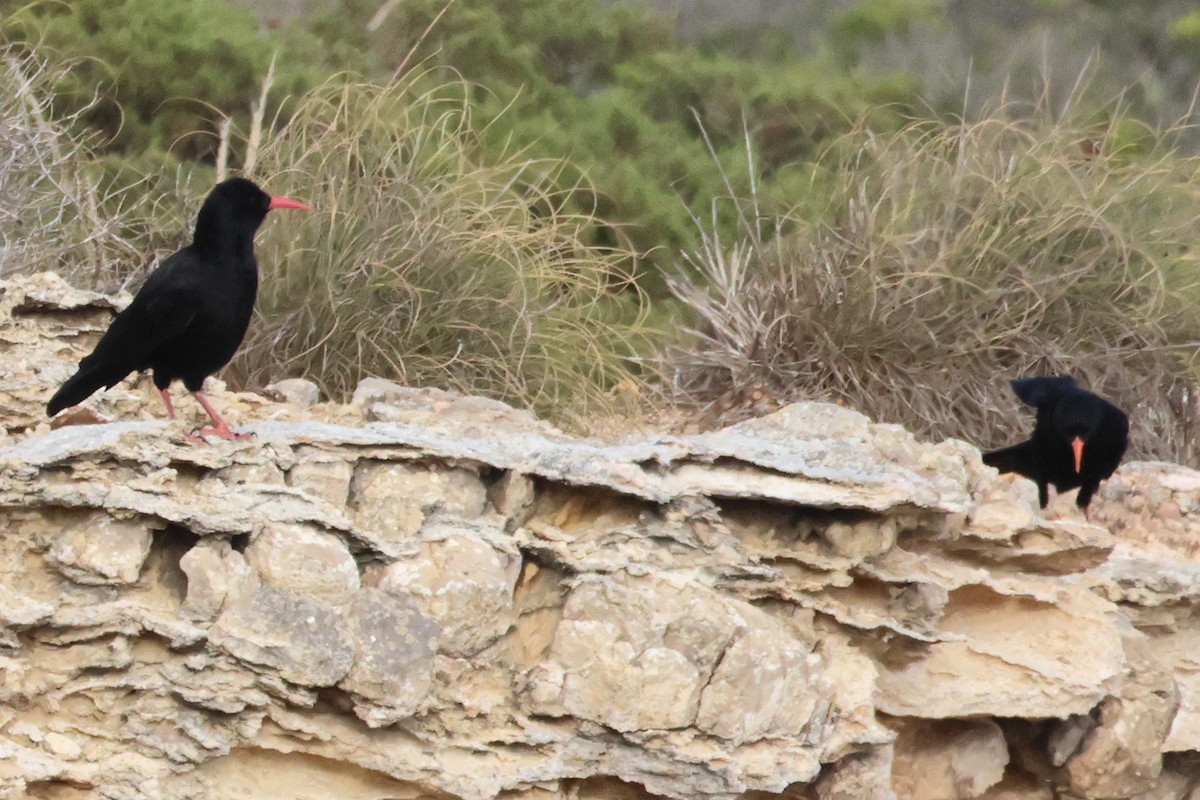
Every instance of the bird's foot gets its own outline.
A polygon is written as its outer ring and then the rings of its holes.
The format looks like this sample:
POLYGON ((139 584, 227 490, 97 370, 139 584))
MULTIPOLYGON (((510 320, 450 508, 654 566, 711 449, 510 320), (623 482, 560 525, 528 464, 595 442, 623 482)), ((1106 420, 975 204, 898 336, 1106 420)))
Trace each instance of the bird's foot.
POLYGON ((205 437, 214 436, 226 440, 239 440, 252 438, 254 434, 249 432, 235 432, 226 425, 214 426, 210 425, 195 431, 187 435, 187 438, 194 443, 199 444, 208 444, 205 437))

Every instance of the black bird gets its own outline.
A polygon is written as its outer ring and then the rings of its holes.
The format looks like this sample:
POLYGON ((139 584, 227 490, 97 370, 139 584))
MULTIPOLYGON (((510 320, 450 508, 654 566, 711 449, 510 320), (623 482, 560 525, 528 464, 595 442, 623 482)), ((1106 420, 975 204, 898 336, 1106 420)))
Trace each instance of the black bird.
POLYGON ((1118 467, 1128 445, 1128 417, 1123 411, 1108 401, 1079 387, 1071 377, 1035 377, 1010 381, 1013 390, 1022 401, 1036 408, 1036 422, 1031 438, 1026 442, 983 454, 983 462, 1003 473, 1014 472, 1031 479, 1038 484, 1040 507, 1045 508, 1050 498, 1049 486, 1063 492, 1079 486, 1076 504, 1087 517, 1087 508, 1101 481, 1108 478, 1118 467))
POLYGON ((102 387, 110 388, 132 372, 150 369, 171 419, 177 418, 167 389, 172 381, 180 378, 214 422, 197 435, 216 435, 224 439, 240 438, 214 410, 201 390, 205 379, 229 362, 244 338, 256 298, 258 275, 252 238, 270 210, 284 208, 309 210, 307 206, 290 198, 270 196, 246 178, 232 178, 217 185, 200 208, 192 243, 169 257, 151 273, 129 306, 117 315, 90 355, 80 361, 78 370, 46 404, 49 417, 84 400, 102 387))

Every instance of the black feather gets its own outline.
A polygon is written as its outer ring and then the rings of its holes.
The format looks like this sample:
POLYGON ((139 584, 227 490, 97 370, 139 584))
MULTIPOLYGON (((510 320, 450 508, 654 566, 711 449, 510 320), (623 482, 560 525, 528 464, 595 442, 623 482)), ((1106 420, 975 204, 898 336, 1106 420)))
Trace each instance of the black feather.
POLYGON ((220 183, 209 195, 199 213, 192 243, 166 259, 147 279, 129 306, 117 315, 90 355, 81 360, 78 371, 49 400, 46 411, 51 416, 86 399, 95 391, 115 385, 132 372, 152 369, 155 386, 162 390, 179 378, 191 392, 200 391, 205 378, 226 365, 242 342, 250 320, 258 285, 257 266, 253 250, 253 236, 276 200, 302 207, 284 198, 273 198, 248 180, 237 178, 220 183))
POLYGON ((984 463, 999 470, 1022 475, 1038 483, 1040 506, 1045 507, 1048 502, 1048 487, 1052 485, 1060 492, 1079 487, 1076 504, 1085 511, 1101 481, 1107 479, 1118 467, 1128 445, 1128 417, 1123 411, 1108 401, 1079 387, 1071 377, 1013 379, 1011 385, 1018 397, 1036 409, 1035 427, 1030 439, 1020 444, 982 454, 984 463), (1077 472, 1071 443, 1076 437, 1082 441, 1082 458, 1077 472))

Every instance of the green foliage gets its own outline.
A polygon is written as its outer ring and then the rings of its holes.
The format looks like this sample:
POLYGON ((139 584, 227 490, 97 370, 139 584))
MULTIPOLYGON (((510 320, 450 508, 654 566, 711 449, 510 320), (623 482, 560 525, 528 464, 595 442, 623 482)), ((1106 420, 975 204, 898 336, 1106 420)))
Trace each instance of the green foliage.
MULTIPOLYGON (((743 130, 749 130, 769 175, 811 155, 819 146, 871 109, 910 102, 912 86, 902 81, 878 80, 865 82, 832 69, 831 64, 790 58, 782 64, 731 58, 674 42, 668 22, 637 6, 561 0, 456 0, 411 0, 399 5, 373 35, 353 34, 361 46, 370 45, 379 74, 388 74, 402 64, 442 67, 479 86, 472 103, 491 159, 516 151, 533 158, 567 158, 596 189, 569 197, 569 208, 610 220, 611 226, 595 226, 590 242, 601 245, 625 243, 646 254, 638 282, 655 293, 662 289, 661 270, 674 264, 677 252, 695 245, 691 216, 708 213, 710 199, 725 189, 719 166, 739 163, 743 130)), ((344 31, 330 22, 331 6, 306 26, 311 34, 335 43, 344 31)), ((379 8, 374 1, 335 5, 340 19, 365 19, 379 8)), ((880 126, 894 125, 899 117, 884 109, 875 118, 880 126)), ((577 178, 564 172, 563 189, 574 187, 577 178)), ((721 225, 732 225, 732 218, 721 216, 721 225)), ((803 188, 788 182, 789 193, 803 188)))
POLYGON ((857 0, 836 15, 832 25, 833 34, 844 50, 852 50, 865 45, 878 44, 890 35, 907 33, 915 23, 924 20, 945 18, 946 0, 857 0))
POLYGON ((699 278, 677 282, 676 294, 700 320, 690 340, 667 353, 666 364, 691 399, 702 402, 761 390, 780 398, 823 398, 846 403, 884 421, 899 422, 934 439, 953 435, 990 447, 1018 438, 1026 422, 1007 392, 1006 379, 1031 374, 1072 374, 1134 414, 1134 451, 1142 456, 1182 459, 1192 454, 1195 414, 1188 402, 1200 371, 1194 343, 1200 339, 1200 281, 1195 244, 1200 238, 1200 213, 1195 202, 1200 160, 1173 151, 1172 137, 1129 122, 1114 110, 1108 124, 1091 119, 1055 120, 1042 111, 1018 123, 998 115, 974 124, 915 123, 884 137, 866 128, 857 129, 820 158, 829 203, 820 212, 763 219, 760 209, 742 201, 743 229, 733 241, 705 229, 705 246, 695 259, 699 278), (1137 147, 1127 145, 1131 127, 1142 132, 1137 147))
POLYGON ((1175 19, 1168 28, 1168 33, 1175 42, 1193 44, 1200 43, 1200 11, 1192 11, 1175 19))
MULTIPOLYGON (((222 117, 234 115, 246 118, 277 45, 260 31, 250 11, 223 0, 190 0, 186 2, 159 2, 155 0, 46 0, 25 5, 13 0, 0 0, 4 36, 36 46, 38 51, 73 65, 56 94, 59 115, 79 114, 82 121, 103 135, 102 148, 127 155, 169 152, 182 159, 212 159, 217 146, 216 131, 222 117)), ((285 55, 280 91, 295 90, 311 83, 313 75, 285 55)))

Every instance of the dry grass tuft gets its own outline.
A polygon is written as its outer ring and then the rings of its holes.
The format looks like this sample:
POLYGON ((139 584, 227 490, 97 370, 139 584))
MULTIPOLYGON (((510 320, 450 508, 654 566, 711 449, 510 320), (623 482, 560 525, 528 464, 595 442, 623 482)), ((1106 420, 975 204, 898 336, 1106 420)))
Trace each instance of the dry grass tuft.
POLYGON ((148 173, 98 163, 91 152, 93 143, 75 117, 56 118, 50 110, 55 91, 71 66, 45 61, 25 47, 0 46, 0 139, 6 144, 0 157, 0 275, 54 270, 78 285, 105 290, 124 288, 139 281, 153 264, 155 256, 178 242, 165 232, 186 223, 180 198, 189 194, 188 178, 182 170, 174 174, 148 173))
POLYGON ((161 256, 170 253, 184 241, 191 210, 187 199, 204 190, 202 181, 192 180, 193 169, 162 170, 160 163, 141 167, 134 163, 102 162, 94 156, 95 139, 87 135, 79 119, 88 109, 66 118, 52 114, 52 98, 71 65, 40 59, 30 48, 0 45, 0 137, 6 144, 0 155, 0 275, 54 270, 76 285, 107 291, 130 288, 140 282, 161 256))
POLYGON ((500 164, 479 163, 464 85, 440 84, 424 89, 421 75, 388 86, 330 83, 300 99, 287 123, 259 147, 257 173, 271 191, 305 199, 316 210, 307 216, 276 214, 259 247, 262 276, 257 316, 232 368, 238 382, 253 387, 290 375, 317 379, 332 396, 345 395, 365 376, 383 376, 415 386, 436 386, 503 398, 561 419, 606 406, 614 387, 640 384, 628 361, 641 334, 642 305, 621 268, 630 254, 597 250, 582 243, 594 219, 564 212, 565 198, 550 189, 560 164, 512 158, 500 164))
POLYGON ((1134 455, 1195 462, 1197 348, 1200 344, 1200 271, 1195 248, 1200 238, 1200 159, 1170 151, 1171 132, 1139 131, 1131 146, 1127 121, 1100 128, 1042 117, 1014 123, 998 117, 970 124, 915 123, 891 136, 856 130, 827 153, 816 176, 828 186, 830 204, 824 213, 765 218, 750 200, 739 202, 744 221, 741 241, 727 243, 707 234, 703 249, 688 258, 696 275, 675 280, 672 290, 699 319, 686 340, 667 349, 663 359, 681 396, 702 403, 727 402, 763 387, 780 400, 811 398, 844 403, 882 421, 899 422, 929 438, 960 437, 987 447, 1015 441, 1031 427, 1006 383, 1021 375, 1070 374, 1132 413, 1134 455))

